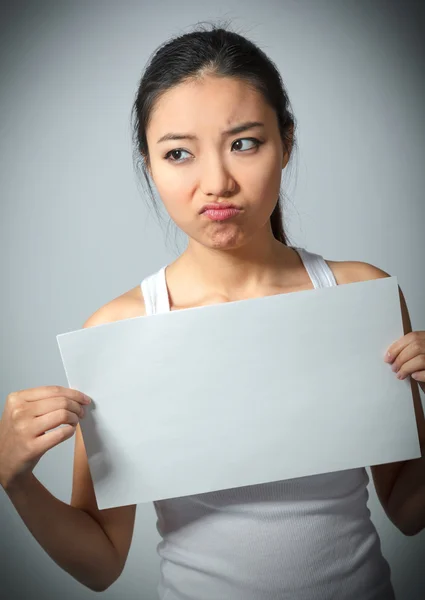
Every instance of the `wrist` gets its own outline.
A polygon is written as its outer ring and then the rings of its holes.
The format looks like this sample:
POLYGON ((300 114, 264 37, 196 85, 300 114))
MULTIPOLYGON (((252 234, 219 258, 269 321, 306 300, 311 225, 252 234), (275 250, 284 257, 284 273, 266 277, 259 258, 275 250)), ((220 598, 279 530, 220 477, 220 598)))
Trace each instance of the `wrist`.
POLYGON ((35 477, 31 471, 29 472, 22 473, 14 477, 0 477, 0 484, 8 495, 14 492, 18 491, 23 490, 33 481, 35 477))

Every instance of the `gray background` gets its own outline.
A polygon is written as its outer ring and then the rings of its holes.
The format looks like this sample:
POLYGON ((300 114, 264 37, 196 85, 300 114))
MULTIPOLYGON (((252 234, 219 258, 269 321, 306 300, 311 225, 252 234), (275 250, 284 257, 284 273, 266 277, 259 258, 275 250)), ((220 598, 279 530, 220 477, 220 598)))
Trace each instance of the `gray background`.
MULTIPOLYGON (((184 247, 184 236, 176 239, 160 227, 137 183, 131 159, 130 108, 142 69, 153 50, 170 36, 187 31, 198 21, 230 17, 235 28, 259 44, 277 64, 286 83, 299 126, 299 153, 281 181, 289 196, 284 215, 291 242, 334 260, 358 260, 372 263, 397 276, 410 308, 413 329, 425 329, 425 291, 424 112, 424 3, 408 2, 334 0, 290 2, 202 1, 190 2, 15 2, 2 5, 1 44, 0 250, 1 284, 0 409, 10 391, 51 384, 67 385, 55 335, 76 329, 100 306, 139 283, 147 275, 175 257, 184 247)), ((5 494, 1 489, 0 557, 1 591, 5 598, 84 599, 92 594, 53 563, 27 530, 5 494)), ((384 514, 371 482, 369 507, 392 571, 393 584, 399 599, 413 600, 425 597, 424 532, 410 539, 400 534, 384 514)), ((103 597, 154 600, 159 566, 155 548, 158 542, 153 505, 139 505, 133 542, 124 573, 103 597)), ((70 501, 74 438, 47 452, 35 469, 36 475, 57 498, 70 501)))

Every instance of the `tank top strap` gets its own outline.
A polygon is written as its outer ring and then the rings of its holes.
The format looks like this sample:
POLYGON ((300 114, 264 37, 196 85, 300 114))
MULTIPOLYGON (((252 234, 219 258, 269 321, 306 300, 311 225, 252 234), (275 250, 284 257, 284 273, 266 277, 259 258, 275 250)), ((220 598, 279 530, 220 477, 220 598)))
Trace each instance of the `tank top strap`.
POLYGON ((145 306, 146 315, 152 315, 171 311, 170 310, 168 292, 166 284, 165 274, 166 264, 156 272, 146 277, 141 284, 141 288, 145 306))
POLYGON ((310 277, 315 288, 319 288, 336 286, 337 282, 331 269, 324 258, 320 255, 306 250, 305 248, 293 247, 298 253, 310 277))

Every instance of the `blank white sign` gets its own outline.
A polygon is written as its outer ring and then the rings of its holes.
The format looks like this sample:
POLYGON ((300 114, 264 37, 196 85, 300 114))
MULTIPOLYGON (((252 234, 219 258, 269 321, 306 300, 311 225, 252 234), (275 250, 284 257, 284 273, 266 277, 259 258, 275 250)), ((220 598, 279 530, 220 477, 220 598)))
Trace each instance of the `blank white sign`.
POLYGON ((409 378, 399 381, 383 357, 388 346, 403 335, 397 277, 381 279, 201 307, 128 319, 57 335, 57 339, 69 386, 88 394, 94 401, 86 410, 81 426, 98 505, 102 509, 396 461, 420 457, 420 449, 409 378))

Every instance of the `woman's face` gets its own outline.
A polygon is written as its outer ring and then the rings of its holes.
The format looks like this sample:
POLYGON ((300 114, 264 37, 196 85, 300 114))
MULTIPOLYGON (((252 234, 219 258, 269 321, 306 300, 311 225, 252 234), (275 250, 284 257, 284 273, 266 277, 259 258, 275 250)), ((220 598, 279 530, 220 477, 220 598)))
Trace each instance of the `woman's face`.
POLYGON ((207 247, 228 249, 240 247, 257 235, 270 235, 269 219, 278 199, 282 170, 287 160, 279 133, 276 114, 259 93, 237 79, 208 76, 201 81, 183 83, 165 93, 155 105, 147 131, 147 137, 150 159, 150 174, 170 217, 189 237, 207 247), (238 214, 223 221, 211 220, 200 212, 204 204, 216 201, 233 203, 242 209, 238 214), (249 122, 263 123, 233 134, 226 131, 249 122), (169 134, 184 136, 179 139, 159 140, 169 134))

